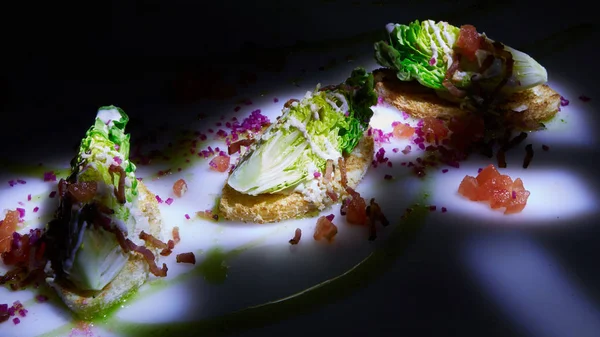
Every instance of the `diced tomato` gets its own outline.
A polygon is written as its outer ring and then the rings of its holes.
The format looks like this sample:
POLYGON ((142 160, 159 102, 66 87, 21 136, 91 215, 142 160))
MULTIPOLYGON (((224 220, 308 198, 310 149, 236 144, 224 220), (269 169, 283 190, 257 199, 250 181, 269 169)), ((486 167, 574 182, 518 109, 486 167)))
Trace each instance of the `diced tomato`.
POLYGON ((432 117, 427 117, 423 119, 423 123, 422 130, 425 135, 425 139, 430 143, 439 142, 446 138, 449 132, 448 128, 445 126, 443 121, 432 117))
POLYGON ((229 168, 230 162, 230 158, 231 157, 227 156, 218 155, 211 160, 209 164, 211 168, 211 169, 215 170, 219 172, 224 172, 228 170, 229 168))
POLYGON ((480 172, 476 178, 468 175, 464 177, 458 189, 458 193, 473 201, 487 201, 492 209, 506 208, 504 213, 509 214, 521 212, 526 205, 530 192, 525 190, 522 179, 518 178, 514 181, 508 176, 500 174, 493 165, 488 165, 485 169, 480 172))
POLYGON ((4 253, 9 251, 11 247, 13 233, 14 233, 17 227, 19 220, 19 212, 15 210, 9 210, 4 219, 0 224, 0 253, 4 253))
POLYGON ((323 239, 323 238, 331 242, 338 231, 336 226, 325 216, 321 216, 317 221, 317 225, 313 237, 316 241, 323 239))
POLYGON ((513 192, 506 208, 504 214, 511 214, 521 212, 525 208, 527 201, 528 197, 530 196, 530 192, 526 190, 521 191, 513 191, 513 192))
POLYGON ((476 178, 479 185, 482 185, 488 181, 499 176, 500 176, 500 174, 494 165, 490 164, 481 171, 476 178))
POLYGON ((460 30, 459 37, 456 43, 456 48, 459 53, 464 56, 470 61, 475 61, 476 57, 475 53, 480 47, 484 39, 477 31, 475 27, 471 25, 463 25, 460 30))
POLYGON ((347 207, 346 220, 351 224, 367 225, 366 203, 363 197, 357 196, 353 196, 349 201, 347 207))
POLYGON ((463 179, 460 185, 459 186, 458 192, 462 195, 473 201, 477 201, 479 200, 478 191, 478 185, 477 181, 475 177, 470 176, 466 175, 463 179))
POLYGON ((172 188, 174 193, 177 197, 181 197, 186 193, 188 188, 186 183, 185 180, 181 179, 178 179, 174 184, 172 188))
POLYGON ((408 124, 399 123, 394 126, 393 132, 393 136, 396 138, 400 139, 405 138, 409 138, 414 135, 415 131, 415 129, 408 124))

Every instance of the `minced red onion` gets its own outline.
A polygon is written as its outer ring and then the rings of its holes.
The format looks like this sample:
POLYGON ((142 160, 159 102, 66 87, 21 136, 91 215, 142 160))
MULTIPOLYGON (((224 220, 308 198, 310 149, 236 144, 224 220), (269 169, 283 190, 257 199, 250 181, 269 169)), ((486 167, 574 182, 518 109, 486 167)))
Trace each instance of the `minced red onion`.
POLYGON ((279 102, 279 99, 275 97, 273 100, 274 104, 275 103, 279 102))
POLYGON ((26 181, 21 179, 17 179, 16 182, 19 184, 26 184, 26 181))
POLYGON ((114 156, 113 159, 118 165, 121 165, 122 163, 122 159, 117 156, 114 156))
POLYGON ((319 172, 314 172, 313 174, 314 178, 319 178, 321 175, 321 173, 319 172))
POLYGON ((39 206, 38 208, 37 206, 33 208, 33 212, 35 213, 38 212, 39 208, 39 206))
POLYGON ((42 294, 38 294, 35 298, 38 303, 46 302, 48 299, 48 297, 47 296, 42 294))
POLYGON ((382 105, 384 102, 384 100, 382 96, 378 96, 377 103, 377 105, 382 105))
POLYGON ((447 208, 445 207, 441 207, 441 212, 443 213, 447 212, 447 208))
POLYGON ((517 195, 516 191, 513 190, 512 193, 512 199, 516 199, 517 195))
POLYGON ((566 106, 570 104, 569 100, 568 100, 562 96, 560 98, 560 106, 566 106))
POLYGON ((185 216, 184 214, 185 218, 189 220, 190 218, 189 214, 185 214, 185 216))
POLYGON ((159 195, 155 195, 155 197, 158 203, 163 203, 163 201, 159 195))
POLYGON ((9 180, 8 183, 10 187, 12 187, 16 185, 16 181, 12 180, 9 180))
POLYGON ((478 171, 478 173, 481 173, 483 170, 483 168, 479 168, 478 171))
POLYGON ((409 118, 409 114, 404 111, 401 112, 401 113, 403 117, 404 121, 405 120, 409 118))
POLYGON ((429 60, 428 64, 432 66, 436 64, 436 59, 433 57, 429 60))
POLYGON ((391 175, 387 174, 384 176, 385 181, 386 180, 392 180, 393 178, 391 175))
POLYGON ((442 169, 442 173, 447 173, 448 171, 448 169, 442 169))
POLYGON ((56 176, 54 172, 50 171, 44 173, 44 180, 45 182, 52 181, 56 181, 56 176))
POLYGON ((33 200, 32 199, 32 198, 31 194, 28 194, 27 199, 29 201, 33 200))
POLYGON ((333 221, 334 217, 335 217, 334 214, 330 214, 325 217, 325 218, 329 220, 330 222, 333 221))
POLYGON ((16 325, 20 323, 20 319, 16 317, 13 319, 13 323, 16 325))
POLYGON ((398 153, 399 151, 399 149, 398 148, 394 148, 391 150, 395 153, 398 153))
POLYGON ((50 198, 54 198, 55 197, 57 192, 55 191, 51 191, 49 195, 50 198))
POLYGON ((24 218, 25 214, 25 209, 23 208, 16 208, 16 209, 19 213, 19 217, 22 218, 24 218))
POLYGON ((171 197, 167 198, 165 202, 167 205, 171 205, 173 202, 174 201, 173 198, 169 198, 171 197))

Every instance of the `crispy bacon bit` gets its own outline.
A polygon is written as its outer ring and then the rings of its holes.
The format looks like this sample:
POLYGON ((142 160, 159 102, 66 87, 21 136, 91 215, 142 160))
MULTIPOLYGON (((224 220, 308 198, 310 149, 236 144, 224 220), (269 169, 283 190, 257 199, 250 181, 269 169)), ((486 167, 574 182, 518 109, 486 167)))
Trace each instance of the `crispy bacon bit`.
POLYGON ((228 150, 228 154, 231 155, 240 151, 241 147, 242 146, 243 146, 247 147, 252 145, 255 141, 255 139, 242 139, 229 145, 228 150))
POLYGON ((376 239, 376 223, 379 222, 384 226, 388 226, 389 222, 382 212, 380 206, 376 203, 374 197, 370 201, 370 205, 366 209, 366 213, 368 217, 369 233, 369 240, 371 241, 376 239))
POLYGON ((290 99, 284 103, 284 107, 287 108, 288 108, 295 102, 299 102, 299 100, 297 99, 290 99))
POLYGON ((325 173, 323 177, 323 181, 326 183, 328 183, 333 177, 334 170, 333 165, 333 161, 332 159, 328 159, 326 163, 326 168, 325 173))
POLYGON ((163 249, 160 253, 160 255, 165 256, 169 256, 172 252, 175 246, 175 242, 172 240, 168 240, 167 244, 167 248, 163 249))
POLYGON ((140 239, 145 241, 147 245, 148 244, 149 244, 154 247, 160 249, 167 249, 168 245, 162 241, 153 236, 153 235, 149 234, 142 230, 142 231, 139 236, 140 239))
POLYGON ((342 187, 346 188, 347 186, 347 173, 346 168, 345 161, 343 157, 339 157, 338 160, 338 164, 340 172, 341 178, 340 184, 341 182, 342 187))
POLYGON ((67 188, 67 192, 74 198, 76 202, 86 203, 92 200, 95 196, 97 192, 97 182, 93 181, 89 182, 77 182, 68 184, 67 188))
POLYGON ((451 81, 451 79, 456 71, 458 70, 460 63, 460 54, 453 54, 453 60, 452 64, 448 69, 445 75, 445 77, 442 83, 444 87, 446 87, 452 95, 458 98, 462 98, 466 96, 466 92, 457 88, 451 81))
POLYGON ((523 164, 523 168, 528 168, 534 155, 534 151, 531 143, 525 146, 526 153, 523 164))
POLYGON ((180 242, 179 227, 175 226, 172 231, 172 234, 175 245, 176 244, 180 242))
POLYGON ((302 233, 300 228, 298 228, 295 230, 294 237, 288 241, 290 242, 289 243, 293 245, 294 245, 298 244, 301 238, 301 235, 302 233))
POLYGON ((333 202, 337 202, 338 198, 338 196, 336 192, 332 190, 328 190, 327 189, 326 194, 333 202))
POLYGON ((317 223, 313 237, 314 239, 318 241, 325 238, 328 242, 331 242, 338 231, 336 226, 325 216, 318 217, 317 223))
POLYGON ((158 277, 166 277, 168 269, 164 262, 162 266, 162 269, 158 268, 155 261, 155 257, 153 253, 149 249, 144 246, 139 246, 134 243, 130 240, 126 238, 126 244, 130 251, 133 251, 143 256, 149 267, 151 273, 158 277))
POLYGON ((193 252, 188 252, 186 253, 182 253, 177 255, 176 258, 176 262, 179 263, 188 263, 195 264, 196 262, 195 256, 193 252))
POLYGON ((125 191, 124 187, 125 181, 125 172, 123 168, 121 166, 112 164, 109 168, 109 172, 113 178, 114 180, 114 174, 118 173, 119 175, 119 181, 118 186, 114 186, 114 193, 119 203, 123 204, 126 202, 125 195, 125 191))
POLYGON ((184 179, 178 179, 174 184, 172 188, 174 193, 177 197, 181 197, 187 192, 188 188, 187 184, 184 179))

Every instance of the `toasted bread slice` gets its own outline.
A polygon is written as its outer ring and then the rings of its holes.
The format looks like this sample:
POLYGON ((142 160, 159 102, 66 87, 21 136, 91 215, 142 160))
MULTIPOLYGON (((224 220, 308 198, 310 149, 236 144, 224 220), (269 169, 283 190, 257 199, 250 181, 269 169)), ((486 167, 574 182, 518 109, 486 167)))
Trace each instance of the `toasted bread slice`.
MULTIPOLYGON (((304 216, 310 213, 331 205, 335 203, 330 197, 325 197, 319 205, 304 198, 303 194, 296 192, 289 194, 265 194, 254 196, 243 194, 225 184, 218 209, 225 219, 237 221, 261 223, 275 222, 304 216)), ((372 162, 374 151, 374 139, 369 136, 364 136, 352 153, 345 158, 345 162, 348 186, 354 188, 359 184, 372 162)), ((347 195, 340 183, 341 175, 338 164, 334 163, 335 171, 332 186, 334 192, 340 196, 347 195)), ((318 182, 324 184, 323 175, 318 182)))
MULTIPOLYGON (((374 76, 376 83, 376 92, 389 104, 417 118, 433 117, 447 120, 453 117, 462 117, 470 112, 462 107, 457 103, 448 101, 441 98, 432 89, 425 87, 414 81, 407 82, 399 80, 392 69, 379 69, 374 71, 374 76)), ((547 85, 543 84, 527 90, 510 95, 493 105, 493 111, 499 113, 514 125, 521 126, 533 125, 549 120, 554 117, 559 110, 560 104, 560 95, 547 85)))
MULTIPOLYGON (((46 279, 49 286, 54 289, 69 309, 82 319, 90 319, 115 306, 128 296, 136 291, 148 279, 149 269, 147 262, 139 254, 131 253, 128 261, 119 274, 99 293, 89 294, 80 293, 66 287, 52 279, 46 279)), ((138 184, 138 204, 139 214, 136 214, 136 232, 128 237, 136 244, 141 245, 138 234, 143 230, 158 238, 162 238, 161 232, 162 220, 155 195, 149 191, 141 181, 138 184)))

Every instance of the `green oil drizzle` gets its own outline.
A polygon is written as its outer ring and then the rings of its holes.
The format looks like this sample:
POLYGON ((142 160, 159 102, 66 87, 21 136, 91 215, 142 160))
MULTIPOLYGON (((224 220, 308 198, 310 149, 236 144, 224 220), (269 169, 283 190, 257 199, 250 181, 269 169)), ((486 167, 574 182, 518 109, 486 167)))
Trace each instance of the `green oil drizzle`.
POLYGON ((227 277, 228 266, 226 263, 226 259, 228 258, 228 254, 224 253, 222 249, 218 248, 213 248, 207 252, 205 259, 202 262, 195 270, 195 271, 203 276, 206 282, 213 284, 219 284, 224 283, 227 277))
MULTIPOLYGON (((429 212, 427 206, 417 207, 397 224, 381 248, 376 250, 350 270, 339 276, 288 297, 221 316, 216 318, 192 322, 157 324, 142 324, 126 322, 113 319, 110 323, 113 332, 127 336, 153 336, 193 333, 201 335, 224 335, 264 326, 268 324, 294 316, 309 312, 321 306, 348 296, 365 286, 385 273, 389 269, 415 238, 425 223, 426 216, 429 212)), ((218 275, 222 275, 222 269, 214 266, 221 266, 224 260, 222 255, 218 252, 210 263, 218 275)), ((426 205, 426 196, 418 205, 426 205)))

